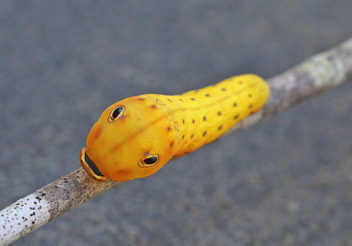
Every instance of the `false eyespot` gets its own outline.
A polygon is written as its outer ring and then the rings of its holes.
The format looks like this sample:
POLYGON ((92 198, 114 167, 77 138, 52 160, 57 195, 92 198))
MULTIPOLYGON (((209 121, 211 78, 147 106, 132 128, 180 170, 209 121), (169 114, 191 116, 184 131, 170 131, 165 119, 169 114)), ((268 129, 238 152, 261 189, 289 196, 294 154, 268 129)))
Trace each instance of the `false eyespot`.
POLYGON ((149 155, 146 157, 141 159, 138 163, 139 166, 142 167, 150 167, 155 165, 156 163, 157 165, 158 159, 158 155, 149 155))
POLYGON ((98 121, 92 128, 87 139, 87 147, 82 149, 80 158, 81 164, 91 177, 97 181, 101 182, 111 179, 117 181, 125 181, 150 176, 156 172, 169 161, 187 154, 217 139, 231 128, 238 122, 261 109, 269 97, 269 88, 263 79, 256 75, 248 74, 229 78, 217 84, 200 89, 187 92, 181 95, 172 95, 148 94, 127 98, 112 105, 103 112, 98 121))
POLYGON ((108 118, 108 122, 111 123, 115 122, 116 120, 122 116, 125 109, 123 106, 119 106, 115 108, 114 108, 111 112, 108 118))

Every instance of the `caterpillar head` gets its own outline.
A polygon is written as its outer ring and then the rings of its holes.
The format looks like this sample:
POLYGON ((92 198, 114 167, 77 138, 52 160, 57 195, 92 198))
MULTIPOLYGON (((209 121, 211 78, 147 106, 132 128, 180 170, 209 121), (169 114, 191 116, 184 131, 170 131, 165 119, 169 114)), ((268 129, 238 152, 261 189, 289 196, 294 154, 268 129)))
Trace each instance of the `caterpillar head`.
POLYGON ((143 95, 125 99, 112 105, 105 110, 89 132, 87 140, 87 147, 82 148, 80 155, 80 161, 82 166, 91 177, 97 181, 102 182, 106 181, 110 179, 121 182, 149 176, 156 172, 166 163, 170 160, 174 152, 177 130, 173 124, 174 117, 170 109, 159 99, 151 95, 143 95))

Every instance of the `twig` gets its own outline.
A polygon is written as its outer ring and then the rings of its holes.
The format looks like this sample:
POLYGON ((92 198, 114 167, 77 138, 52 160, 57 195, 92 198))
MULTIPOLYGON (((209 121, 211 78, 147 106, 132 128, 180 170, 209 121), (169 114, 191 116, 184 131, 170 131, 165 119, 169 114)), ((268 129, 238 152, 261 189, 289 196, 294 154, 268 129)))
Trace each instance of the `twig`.
MULTIPOLYGON (((122 183, 111 181, 100 183, 94 181, 80 168, 20 200, 0 211, 0 245, 6 245, 11 243, 57 217, 96 196, 122 183)), ((271 90, 271 95, 265 107, 260 111, 237 124, 230 132, 242 129, 254 124, 264 118, 272 116, 284 109, 340 84, 352 76, 352 38, 339 46, 326 52, 314 56, 284 73, 267 80, 271 90)))

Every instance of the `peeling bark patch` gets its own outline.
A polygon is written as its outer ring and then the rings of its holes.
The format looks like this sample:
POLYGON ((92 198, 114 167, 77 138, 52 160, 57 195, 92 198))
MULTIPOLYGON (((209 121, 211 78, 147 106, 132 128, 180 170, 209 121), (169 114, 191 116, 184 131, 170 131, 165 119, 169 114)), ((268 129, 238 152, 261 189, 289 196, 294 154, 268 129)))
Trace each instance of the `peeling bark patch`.
POLYGON ((38 193, 34 193, 24 198, 19 200, 15 203, 9 206, 0 212, 0 217, 5 219, 1 221, 0 220, 0 224, 3 229, 0 233, 1 243, 5 243, 6 245, 16 240, 22 236, 36 229, 49 221, 50 215, 49 211, 50 207, 49 203, 43 199, 38 196, 38 193))

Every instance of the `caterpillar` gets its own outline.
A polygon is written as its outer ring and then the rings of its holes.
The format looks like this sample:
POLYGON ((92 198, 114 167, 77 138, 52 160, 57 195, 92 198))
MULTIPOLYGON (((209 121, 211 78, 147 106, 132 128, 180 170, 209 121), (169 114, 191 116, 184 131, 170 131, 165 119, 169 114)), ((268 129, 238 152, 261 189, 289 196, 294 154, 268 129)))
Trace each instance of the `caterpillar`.
POLYGON ((99 182, 103 182, 109 179, 121 182, 149 176, 156 172, 169 161, 187 154, 215 140, 227 131, 238 122, 262 108, 269 96, 269 87, 262 78, 253 74, 247 74, 229 78, 217 84, 200 89, 187 92, 181 95, 146 94, 127 98, 112 105, 105 110, 89 132, 86 145, 80 152, 80 163, 90 177, 99 182))

